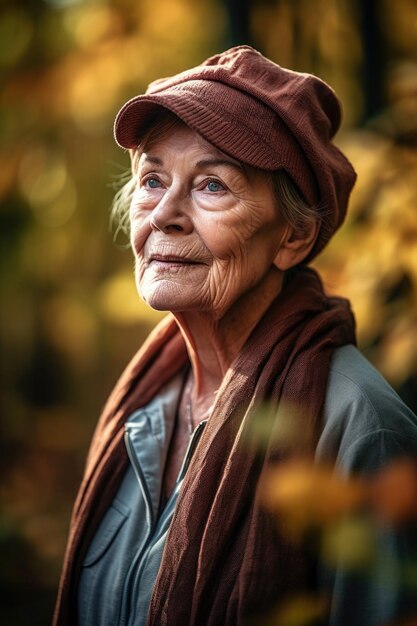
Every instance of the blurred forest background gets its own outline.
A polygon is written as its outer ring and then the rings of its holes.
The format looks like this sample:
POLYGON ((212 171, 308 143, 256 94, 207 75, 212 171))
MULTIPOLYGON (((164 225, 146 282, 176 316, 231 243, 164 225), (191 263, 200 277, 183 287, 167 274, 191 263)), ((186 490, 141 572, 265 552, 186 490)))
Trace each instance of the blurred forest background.
POLYGON ((0 555, 1 624, 17 626, 49 624, 72 504, 81 475, 88 442, 101 406, 122 369, 159 317, 137 299, 132 274, 132 257, 123 240, 113 242, 108 212, 115 189, 129 166, 128 155, 114 146, 111 123, 122 102, 145 89, 148 81, 180 71, 229 46, 240 43, 252 44, 279 64, 321 76, 333 86, 345 105, 344 127, 336 140, 352 160, 359 175, 346 224, 317 262, 329 290, 350 297, 357 317, 359 345, 415 411, 417 404, 417 2, 409 0, 118 0, 1 0, 0 19, 0 66, 3 79, 0 96, 1 380, 1 479, 0 555))

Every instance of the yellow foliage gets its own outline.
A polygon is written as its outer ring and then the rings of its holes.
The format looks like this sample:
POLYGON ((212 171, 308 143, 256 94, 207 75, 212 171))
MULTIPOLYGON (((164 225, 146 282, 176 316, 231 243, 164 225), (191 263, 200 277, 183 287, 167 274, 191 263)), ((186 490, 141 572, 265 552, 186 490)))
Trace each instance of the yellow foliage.
POLYGON ((364 348, 373 344, 371 355, 376 364, 394 385, 398 385, 411 376, 417 376, 417 254, 417 156, 416 151, 366 131, 353 133, 343 146, 353 162, 358 172, 358 181, 352 196, 348 217, 341 233, 336 235, 316 264, 323 276, 329 291, 343 294, 351 300, 357 321, 359 345, 364 348))
POLYGON ((375 540, 375 527, 369 520, 363 517, 356 516, 352 516, 324 528, 321 545, 321 558, 324 564, 331 568, 335 568, 340 567, 346 570, 365 570, 371 564, 374 557, 376 549, 375 540))
POLYGON ((129 272, 122 272, 111 276, 99 289, 97 295, 97 299, 98 305, 103 316, 112 322, 126 324, 132 324, 141 321, 145 321, 154 324, 161 319, 166 314, 155 311, 145 304, 136 291, 133 270, 129 272))

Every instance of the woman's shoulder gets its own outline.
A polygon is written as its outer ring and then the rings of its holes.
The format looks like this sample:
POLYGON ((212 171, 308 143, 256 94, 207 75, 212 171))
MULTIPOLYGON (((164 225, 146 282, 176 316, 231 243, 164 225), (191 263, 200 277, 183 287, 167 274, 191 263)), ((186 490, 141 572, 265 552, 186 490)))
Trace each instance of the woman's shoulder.
POLYGON ((388 457, 404 454, 417 456, 417 418, 386 380, 355 346, 348 345, 337 349, 333 355, 330 367, 323 414, 323 428, 317 449, 317 457, 322 460, 337 459, 338 465, 347 470, 352 470, 357 463, 373 466, 387 461, 388 457))

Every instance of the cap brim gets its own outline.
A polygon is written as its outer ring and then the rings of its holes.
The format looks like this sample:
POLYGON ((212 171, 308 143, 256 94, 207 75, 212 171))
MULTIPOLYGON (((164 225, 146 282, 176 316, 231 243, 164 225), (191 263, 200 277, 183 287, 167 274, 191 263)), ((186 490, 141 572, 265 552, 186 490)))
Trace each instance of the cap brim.
POLYGON ((294 147, 294 139, 285 125, 279 119, 274 112, 251 97, 222 84, 220 90, 223 97, 215 98, 211 90, 207 88, 207 81, 190 81, 185 84, 176 85, 157 93, 140 95, 127 102, 120 110, 115 120, 114 135, 119 146, 130 149, 136 148, 151 125, 157 111, 164 108, 172 112, 194 130, 219 149, 233 157, 251 166, 271 171, 279 169, 288 169, 288 164, 293 163, 299 150, 294 147), (243 105, 248 113, 245 119, 250 120, 250 126, 240 123, 237 115, 233 115, 233 108, 242 110, 243 105), (265 125, 269 125, 271 129, 269 141, 265 138, 265 125), (226 97, 228 106, 222 102, 226 97))

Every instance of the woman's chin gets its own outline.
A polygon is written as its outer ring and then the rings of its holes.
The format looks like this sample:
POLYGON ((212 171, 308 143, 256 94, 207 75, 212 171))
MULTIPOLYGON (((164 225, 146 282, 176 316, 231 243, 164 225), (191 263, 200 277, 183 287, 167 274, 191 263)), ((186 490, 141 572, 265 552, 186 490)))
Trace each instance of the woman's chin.
POLYGON ((138 289, 140 297, 153 309, 159 311, 165 311, 176 312, 193 309, 194 308, 192 298, 186 296, 184 288, 179 290, 169 286, 164 288, 160 285, 156 288, 151 288, 141 287, 138 289))
POLYGON ((139 290, 139 294, 145 303, 153 309, 159 311, 171 311, 171 302, 169 298, 165 298, 152 293, 149 294, 145 292, 139 290))

